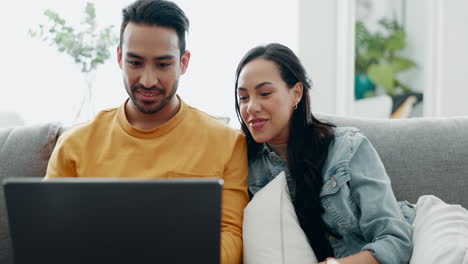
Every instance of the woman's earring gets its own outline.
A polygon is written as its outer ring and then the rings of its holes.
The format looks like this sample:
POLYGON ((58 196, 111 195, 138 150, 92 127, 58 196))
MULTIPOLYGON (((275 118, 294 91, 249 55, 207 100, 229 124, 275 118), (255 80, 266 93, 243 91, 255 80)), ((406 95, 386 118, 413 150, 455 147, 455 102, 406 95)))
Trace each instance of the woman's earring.
POLYGON ((298 107, 298 104, 296 104, 294 108, 296 111, 298 107))

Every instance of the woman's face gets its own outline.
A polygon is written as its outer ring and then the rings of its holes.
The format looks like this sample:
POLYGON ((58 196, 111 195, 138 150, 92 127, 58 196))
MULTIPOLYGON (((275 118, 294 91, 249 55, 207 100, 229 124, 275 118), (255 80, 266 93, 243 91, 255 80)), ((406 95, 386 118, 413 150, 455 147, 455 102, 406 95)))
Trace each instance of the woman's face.
POLYGON ((302 97, 303 84, 299 82, 290 89, 282 78, 277 64, 272 61, 258 58, 253 60, 244 66, 239 76, 237 90, 240 113, 243 120, 255 141, 259 143, 282 144, 287 143, 288 139, 292 113, 302 97))

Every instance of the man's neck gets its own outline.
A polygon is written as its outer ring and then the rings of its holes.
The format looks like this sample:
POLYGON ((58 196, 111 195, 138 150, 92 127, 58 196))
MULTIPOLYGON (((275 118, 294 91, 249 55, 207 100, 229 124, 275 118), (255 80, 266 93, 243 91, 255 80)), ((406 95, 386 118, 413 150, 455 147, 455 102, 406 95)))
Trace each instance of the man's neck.
POLYGON ((126 117, 129 123, 134 127, 141 130, 151 130, 158 127, 162 125, 168 121, 177 114, 180 108, 181 104, 180 99, 176 96, 162 109, 156 113, 152 114, 144 114, 135 106, 131 100, 126 101, 125 110, 126 117))

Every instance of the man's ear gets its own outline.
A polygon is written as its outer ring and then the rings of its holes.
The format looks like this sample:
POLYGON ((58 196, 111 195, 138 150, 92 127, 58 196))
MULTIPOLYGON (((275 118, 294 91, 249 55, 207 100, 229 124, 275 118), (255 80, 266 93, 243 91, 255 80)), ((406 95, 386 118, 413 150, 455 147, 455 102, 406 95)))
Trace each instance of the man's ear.
POLYGON ((122 68, 122 52, 120 46, 117 46, 117 55, 118 63, 121 70, 122 68))
POLYGON ((188 67, 190 59, 191 54, 190 51, 187 50, 182 56, 181 59, 181 74, 184 74, 186 71, 188 67))
POLYGON ((303 83, 301 82, 297 82, 293 87, 292 89, 293 95, 295 102, 296 106, 299 103, 302 98, 303 94, 303 83))

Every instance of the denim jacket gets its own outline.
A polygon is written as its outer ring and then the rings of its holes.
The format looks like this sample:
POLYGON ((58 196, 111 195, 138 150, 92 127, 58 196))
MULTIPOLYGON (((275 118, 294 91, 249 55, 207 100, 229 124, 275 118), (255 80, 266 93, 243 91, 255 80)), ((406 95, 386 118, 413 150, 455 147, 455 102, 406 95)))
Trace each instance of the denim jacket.
MULTIPOLYGON (((341 258, 369 249, 381 264, 392 264, 409 263, 412 251, 411 235, 412 231, 411 227, 415 214, 414 206, 406 202, 397 202, 391 187, 390 180, 377 153, 367 138, 357 128, 338 127, 334 129, 335 139, 330 145, 327 159, 324 164, 322 174, 324 183, 320 195, 321 203, 325 211, 322 217, 328 229, 327 236, 334 251, 334 257, 341 258)), ((266 145, 255 160, 249 163, 249 190, 253 195, 283 170, 286 174, 289 191, 294 201, 295 195, 295 186, 286 163, 266 145)))

